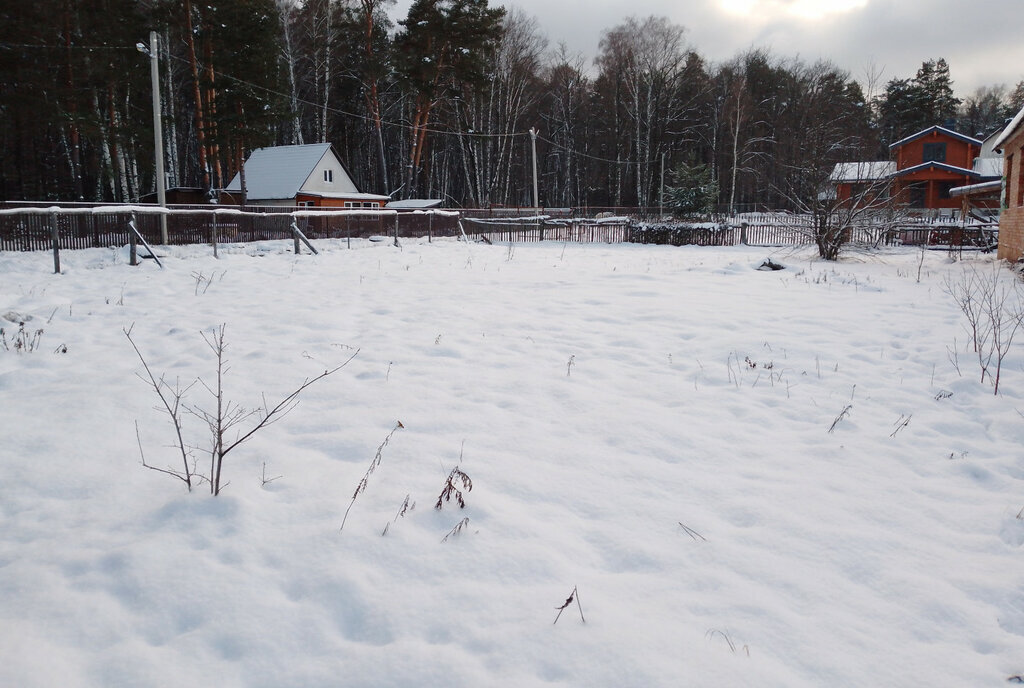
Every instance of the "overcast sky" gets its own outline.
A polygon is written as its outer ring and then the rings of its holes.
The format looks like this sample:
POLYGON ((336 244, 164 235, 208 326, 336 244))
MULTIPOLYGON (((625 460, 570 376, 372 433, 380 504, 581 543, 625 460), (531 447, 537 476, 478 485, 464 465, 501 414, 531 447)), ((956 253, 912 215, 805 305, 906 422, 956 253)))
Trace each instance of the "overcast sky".
MULTIPOLYGON (((626 17, 664 16, 686 28, 689 45, 711 62, 725 61, 751 47, 767 47, 777 56, 798 56, 810 63, 822 57, 849 71, 862 85, 872 64, 883 73, 880 88, 890 78, 912 78, 923 60, 944 58, 948 61, 958 97, 971 94, 977 86, 1003 83, 1012 88, 1024 75, 1024 0, 503 0, 491 0, 491 4, 517 7, 538 20, 552 47, 563 41, 571 51, 593 59, 603 32, 620 24, 626 17)), ((404 18, 411 0, 398 0, 393 15, 404 18)))

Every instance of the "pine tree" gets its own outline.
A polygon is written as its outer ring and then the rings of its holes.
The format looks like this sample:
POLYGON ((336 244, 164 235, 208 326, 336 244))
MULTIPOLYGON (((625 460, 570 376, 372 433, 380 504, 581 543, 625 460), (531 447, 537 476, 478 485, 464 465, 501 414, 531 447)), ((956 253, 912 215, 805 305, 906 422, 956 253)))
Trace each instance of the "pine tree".
POLYGON ((412 124, 411 141, 405 190, 407 196, 415 195, 426 158, 427 136, 435 107, 449 96, 450 87, 457 84, 479 82, 486 77, 486 53, 499 36, 505 11, 503 7, 489 8, 486 0, 414 0, 406 19, 399 22, 403 27, 395 39, 397 68, 403 85, 412 98, 411 117, 412 124))
POLYGON ((713 179, 711 169, 706 165, 689 165, 681 162, 671 173, 672 185, 665 189, 665 204, 678 216, 711 213, 717 202, 719 190, 717 181, 713 179))
POLYGON ((1017 84, 1013 91, 1009 94, 1007 101, 1008 101, 1005 113, 1005 118, 1011 118, 1024 107, 1024 80, 1020 80, 1017 84))

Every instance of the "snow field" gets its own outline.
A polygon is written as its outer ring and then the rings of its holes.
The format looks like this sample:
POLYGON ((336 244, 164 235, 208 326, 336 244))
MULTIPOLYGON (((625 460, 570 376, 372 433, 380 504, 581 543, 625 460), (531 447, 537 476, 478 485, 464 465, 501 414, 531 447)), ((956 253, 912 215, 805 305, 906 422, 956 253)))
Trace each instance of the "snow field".
MULTIPOLYGON (((0 523, 0 685, 451 686, 660 686, 985 685, 1024 671, 1024 577, 1016 564, 1023 544, 1024 349, 1019 341, 1006 359, 1001 396, 993 396, 964 347, 962 317, 941 283, 965 267, 929 252, 918 283, 916 249, 886 251, 826 265, 803 253, 775 253, 786 271, 755 271, 769 249, 563 245, 482 246, 445 241, 404 245, 319 243, 320 257, 290 255, 290 241, 224 248, 216 261, 205 247, 166 248, 166 269, 127 266, 124 251, 90 250, 62 254, 65 274, 52 276, 46 254, 0 254, 0 316, 31 317, 25 327, 44 329, 38 351, 0 351, 0 523), (224 494, 215 498, 140 466, 136 420, 149 464, 177 467, 172 432, 121 329, 129 327, 155 373, 187 383, 214 375, 212 355, 199 334, 225 322, 228 346, 227 398, 247 406, 276 401, 303 381, 359 352, 348 366, 305 391, 296 410, 226 458, 224 494), (432 509, 448 473, 457 464, 474 480, 464 508, 432 509), (378 447, 399 420, 405 427, 394 433, 340 533, 341 518, 378 447), (587 622, 573 605, 551 623, 574 585, 587 622), (962 377, 948 358, 956 338, 962 377), (407 494, 417 507, 396 517, 407 494), (464 517, 465 530, 444 539, 464 517)), ((186 417, 187 442, 209 446, 201 425, 186 417)), ((199 385, 188 399, 210 407, 199 385)))

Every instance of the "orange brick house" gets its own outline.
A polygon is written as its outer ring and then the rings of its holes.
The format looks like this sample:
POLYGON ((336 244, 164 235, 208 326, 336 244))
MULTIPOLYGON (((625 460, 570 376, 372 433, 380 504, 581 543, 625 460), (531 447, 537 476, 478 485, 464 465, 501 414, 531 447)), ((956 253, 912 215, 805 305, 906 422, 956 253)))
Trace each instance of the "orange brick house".
POLYGON ((995 149, 1002 152, 1004 161, 1002 208, 999 223, 999 234, 998 257, 1010 261, 1018 261, 1024 258, 1024 107, 1006 127, 994 144, 995 149))
POLYGON ((840 200, 859 199, 864 185, 871 185, 878 189, 885 183, 889 195, 912 210, 961 208, 962 202, 950 194, 950 189, 996 179, 988 165, 978 164, 982 150, 982 141, 939 126, 932 126, 889 145, 892 160, 882 161, 841 163, 836 166, 830 178, 836 189, 836 197, 840 200))

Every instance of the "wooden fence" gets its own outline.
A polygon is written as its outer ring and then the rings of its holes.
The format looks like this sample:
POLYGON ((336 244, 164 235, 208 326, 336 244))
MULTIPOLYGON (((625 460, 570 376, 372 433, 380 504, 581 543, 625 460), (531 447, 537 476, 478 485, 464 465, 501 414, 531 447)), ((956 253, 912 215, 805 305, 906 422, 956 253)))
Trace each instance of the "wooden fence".
POLYGON ((462 222, 467 238, 474 240, 521 242, 554 241, 586 243, 621 243, 629 241, 630 220, 623 218, 607 221, 601 221, 590 219, 576 219, 554 220, 541 216, 533 218, 510 218, 506 220, 485 220, 463 217, 462 222))
MULTIPOLYGON (((284 212, 242 212, 228 208, 218 212, 207 207, 202 211, 189 208, 174 208, 166 215, 168 243, 174 245, 213 243, 236 243, 292 238, 292 221, 309 239, 340 238, 365 238, 376 235, 412 237, 425 236, 456 236, 460 233, 457 214, 449 212, 342 211, 332 212, 311 212, 307 209, 295 209, 294 213, 284 212)), ((152 244, 163 244, 160 213, 110 209, 102 205, 94 209, 86 207, 63 208, 58 212, 47 212, 46 208, 0 210, 0 251, 21 251, 50 250, 53 246, 53 223, 57 225, 58 246, 61 250, 128 245, 131 237, 129 223, 134 218, 135 226, 146 241, 152 244)))
MULTIPOLYGON (((786 213, 759 213, 687 223, 644 223, 622 216, 599 219, 542 215, 519 217, 472 217, 466 211, 319 210, 304 208, 246 208, 198 206, 172 206, 166 214, 168 242, 174 245, 292 239, 292 222, 310 239, 368 238, 375 235, 409 237, 454 237, 465 233, 469 239, 516 242, 549 241, 724 246, 743 244, 758 246, 787 246, 813 243, 813 225, 810 217, 786 213)), ((161 244, 161 211, 154 207, 89 206, 81 204, 53 211, 48 207, 0 209, 0 251, 52 250, 55 223, 59 249, 123 246, 132 241, 128 223, 133 218, 141 236, 151 244, 161 244)), ((871 246, 920 245, 989 248, 996 242, 994 223, 950 223, 948 219, 909 221, 899 225, 869 224, 850 230, 845 238, 848 242, 871 246)))

